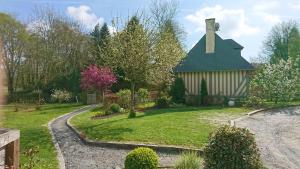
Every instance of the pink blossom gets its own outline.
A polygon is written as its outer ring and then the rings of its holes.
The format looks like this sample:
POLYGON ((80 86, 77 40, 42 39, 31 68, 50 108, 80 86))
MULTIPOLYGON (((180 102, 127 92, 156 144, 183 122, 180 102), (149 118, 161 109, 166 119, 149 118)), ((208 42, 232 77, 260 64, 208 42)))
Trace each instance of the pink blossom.
POLYGON ((108 67, 98 67, 94 65, 89 65, 88 68, 81 72, 81 86, 83 89, 90 90, 98 90, 96 89, 104 90, 110 87, 115 83, 117 82, 116 76, 113 74, 112 70, 108 67))

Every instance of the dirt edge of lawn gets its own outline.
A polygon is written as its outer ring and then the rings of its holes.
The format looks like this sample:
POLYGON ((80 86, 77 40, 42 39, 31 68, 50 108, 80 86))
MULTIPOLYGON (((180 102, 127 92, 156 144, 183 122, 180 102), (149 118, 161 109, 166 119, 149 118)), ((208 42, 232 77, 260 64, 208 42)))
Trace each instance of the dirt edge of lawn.
POLYGON ((71 124, 71 119, 76 116, 80 114, 82 113, 80 113, 70 117, 66 122, 66 125, 87 145, 103 147, 109 148, 120 149, 126 149, 130 150, 139 147, 147 147, 159 152, 178 153, 189 151, 191 152, 195 152, 201 156, 203 155, 203 150, 201 149, 186 148, 186 147, 171 145, 148 144, 140 143, 124 142, 104 141, 97 141, 91 140, 85 137, 83 133, 78 130, 71 124))

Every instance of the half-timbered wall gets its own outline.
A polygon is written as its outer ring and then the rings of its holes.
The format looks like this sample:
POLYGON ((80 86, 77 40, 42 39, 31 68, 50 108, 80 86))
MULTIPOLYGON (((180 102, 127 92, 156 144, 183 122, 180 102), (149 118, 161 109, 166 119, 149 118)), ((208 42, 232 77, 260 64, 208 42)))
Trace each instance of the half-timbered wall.
POLYGON ((243 96, 247 93, 249 80, 249 71, 242 70, 240 71, 226 71, 204 72, 185 72, 177 73, 178 77, 180 77, 184 80, 186 89, 187 89, 187 95, 198 95, 200 92, 201 79, 204 78, 206 81, 209 95, 221 95, 234 97, 239 96, 243 96))

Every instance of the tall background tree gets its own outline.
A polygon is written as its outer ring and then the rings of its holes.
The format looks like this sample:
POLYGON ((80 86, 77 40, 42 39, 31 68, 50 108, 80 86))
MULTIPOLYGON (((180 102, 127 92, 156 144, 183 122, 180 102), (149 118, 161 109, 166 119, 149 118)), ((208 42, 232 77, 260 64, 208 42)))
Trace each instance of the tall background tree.
POLYGON ((92 48, 91 55, 92 53, 93 62, 97 64, 98 66, 102 66, 106 64, 105 61, 106 60, 105 57, 109 57, 109 48, 108 44, 111 37, 108 27, 106 23, 104 23, 101 28, 99 24, 98 23, 95 27, 91 33, 90 33, 92 41, 92 48))
POLYGON ((185 53, 183 47, 184 49, 183 41, 185 36, 185 32, 183 30, 176 21, 176 17, 178 12, 178 1, 153 1, 150 10, 151 21, 152 21, 154 32, 154 52, 153 59, 156 65, 162 65, 154 68, 158 70, 151 72, 155 74, 150 74, 149 78, 152 78, 152 82, 157 85, 158 85, 160 93, 164 93, 168 89, 165 87, 169 86, 174 79, 173 69, 184 56, 185 53), (156 74, 155 72, 161 72, 160 74, 156 74))
POLYGON ((1 31, 0 38, 1 39, 3 46, 3 51, 0 52, 4 54, 0 61, 4 68, 6 76, 8 89, 8 97, 9 101, 13 100, 14 93, 16 89, 16 82, 18 78, 19 78, 18 73, 20 73, 20 66, 23 59, 25 55, 25 47, 27 42, 28 36, 27 32, 26 31, 25 26, 9 15, 8 14, 0 13, 0 33, 1 31))
POLYGON ((282 59, 286 61, 289 57, 295 61, 299 58, 300 58, 300 39, 299 28, 297 22, 291 20, 291 21, 279 23, 279 24, 274 26, 268 36, 263 45, 263 51, 262 53, 268 62, 272 63, 276 63, 282 59))

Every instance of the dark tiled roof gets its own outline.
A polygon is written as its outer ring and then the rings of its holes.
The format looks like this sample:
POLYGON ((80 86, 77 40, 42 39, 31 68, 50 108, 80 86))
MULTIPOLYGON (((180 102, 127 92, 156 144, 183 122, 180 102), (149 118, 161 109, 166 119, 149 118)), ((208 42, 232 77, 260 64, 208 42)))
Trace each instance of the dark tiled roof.
POLYGON ((212 71, 236 70, 252 70, 255 68, 241 56, 241 51, 243 47, 232 39, 228 39, 224 40, 216 34, 215 38, 216 42, 215 47, 215 52, 207 54, 205 51, 206 47, 205 46, 205 42, 206 36, 204 35, 196 45, 192 48, 184 59, 175 68, 175 72, 189 72, 212 71))

